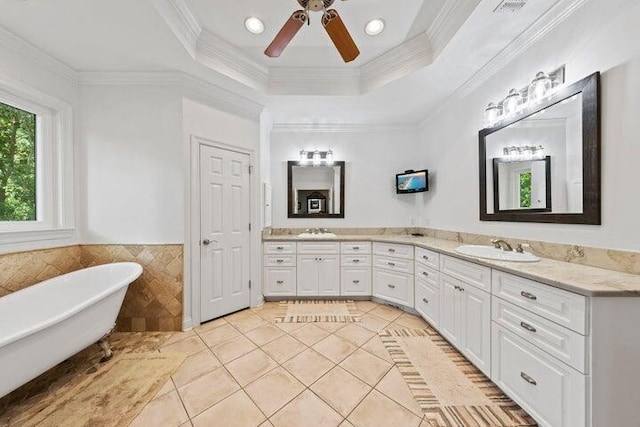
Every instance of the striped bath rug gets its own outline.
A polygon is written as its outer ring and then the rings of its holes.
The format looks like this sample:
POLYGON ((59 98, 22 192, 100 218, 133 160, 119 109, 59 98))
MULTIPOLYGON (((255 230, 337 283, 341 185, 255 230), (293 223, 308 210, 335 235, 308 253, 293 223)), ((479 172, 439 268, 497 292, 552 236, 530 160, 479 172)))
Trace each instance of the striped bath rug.
POLYGON ((381 330, 379 334, 385 347, 396 364, 413 395, 425 414, 424 425, 431 427, 514 427, 536 426, 537 424, 525 411, 503 393, 497 386, 433 329, 421 329, 381 330))
POLYGON ((279 311, 275 319, 275 323, 307 323, 313 322, 346 323, 359 322, 362 320, 353 301, 312 300, 298 300, 296 301, 281 301, 278 307, 279 311))

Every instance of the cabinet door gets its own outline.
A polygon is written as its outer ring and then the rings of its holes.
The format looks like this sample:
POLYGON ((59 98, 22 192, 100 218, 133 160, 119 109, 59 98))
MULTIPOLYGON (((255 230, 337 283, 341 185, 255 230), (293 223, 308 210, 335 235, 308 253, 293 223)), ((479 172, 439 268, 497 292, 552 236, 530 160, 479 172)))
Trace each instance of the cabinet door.
POLYGON ((384 299, 388 301, 410 307, 414 307, 414 276, 406 273, 390 271, 374 268, 373 271, 373 280, 374 296, 384 299))
POLYGON ((372 272, 371 267, 353 267, 349 266, 347 267, 342 267, 341 278, 341 296, 372 296, 372 272))
POLYGON ((415 308, 422 316, 426 321, 437 329, 438 327, 440 315, 439 311, 440 307, 439 288, 435 285, 419 278, 416 278, 415 285, 415 308))
POLYGON ((441 334, 453 345, 459 348, 461 344, 460 329, 460 313, 461 305, 460 300, 459 281, 441 273, 440 278, 440 318, 439 329, 441 334))
POLYGON ((318 281, 319 273, 319 256, 305 255, 299 255, 297 258, 297 296, 319 296, 319 291, 318 281))
POLYGON ((461 331, 462 345, 461 350, 466 357, 490 378, 491 364, 491 297, 489 293, 480 290, 472 286, 468 286, 462 283, 459 291, 461 298, 461 331))
POLYGON ((296 267, 270 267, 265 269, 265 296, 296 296, 296 267))
POLYGON ((319 257, 319 273, 318 275, 319 295, 324 296, 340 296, 340 255, 323 255, 319 257))

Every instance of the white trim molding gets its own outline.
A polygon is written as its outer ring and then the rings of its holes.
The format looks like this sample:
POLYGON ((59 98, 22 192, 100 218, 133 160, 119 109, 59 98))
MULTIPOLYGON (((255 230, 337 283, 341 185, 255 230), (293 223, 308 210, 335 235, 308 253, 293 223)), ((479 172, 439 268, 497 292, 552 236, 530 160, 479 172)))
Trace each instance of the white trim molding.
POLYGON ((361 133, 372 132, 376 133, 387 132, 392 133, 402 131, 417 129, 415 124, 296 124, 274 123, 272 129, 272 133, 361 133))
POLYGON ((200 24, 197 19, 191 11, 187 3, 182 0, 151 0, 156 10, 162 17, 185 48, 192 58, 196 59, 197 49, 197 43, 202 31, 200 24))

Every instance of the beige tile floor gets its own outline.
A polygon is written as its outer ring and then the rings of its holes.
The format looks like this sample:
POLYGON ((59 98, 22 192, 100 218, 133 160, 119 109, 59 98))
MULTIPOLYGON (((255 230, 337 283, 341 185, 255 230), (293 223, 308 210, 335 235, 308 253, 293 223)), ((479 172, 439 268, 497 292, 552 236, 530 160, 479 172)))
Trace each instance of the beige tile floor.
POLYGON ((267 303, 261 308, 245 310, 203 325, 191 331, 178 334, 160 348, 161 352, 180 351, 190 355, 185 362, 133 422, 131 426, 258 427, 390 426, 415 427, 423 426, 423 416, 409 389, 376 334, 379 329, 423 328, 426 324, 421 319, 393 308, 368 301, 356 303, 363 321, 358 323, 273 323, 277 312, 277 303, 267 303))

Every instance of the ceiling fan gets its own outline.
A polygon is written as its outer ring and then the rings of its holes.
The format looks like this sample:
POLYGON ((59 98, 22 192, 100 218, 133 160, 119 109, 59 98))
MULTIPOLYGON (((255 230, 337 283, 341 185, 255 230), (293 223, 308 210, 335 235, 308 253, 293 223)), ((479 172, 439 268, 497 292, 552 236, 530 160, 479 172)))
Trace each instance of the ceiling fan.
POLYGON ((265 54, 270 57, 279 57, 282 52, 287 46, 305 23, 310 24, 310 19, 309 12, 323 12, 322 19, 322 24, 345 62, 351 62, 359 56, 360 52, 339 15, 335 9, 327 9, 333 5, 335 0, 296 0, 304 8, 301 10, 296 10, 285 24, 265 51, 265 54))

